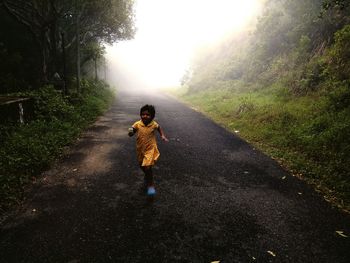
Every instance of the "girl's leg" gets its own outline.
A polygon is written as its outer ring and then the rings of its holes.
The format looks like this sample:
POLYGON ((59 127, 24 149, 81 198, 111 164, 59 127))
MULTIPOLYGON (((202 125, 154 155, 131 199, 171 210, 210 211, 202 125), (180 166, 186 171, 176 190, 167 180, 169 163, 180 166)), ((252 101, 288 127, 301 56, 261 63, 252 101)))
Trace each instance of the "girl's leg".
POLYGON ((154 186, 154 180, 153 175, 152 166, 142 166, 141 168, 143 171, 145 175, 145 180, 147 187, 154 186))
POLYGON ((145 166, 141 168, 144 171, 145 175, 145 179, 147 187, 147 195, 150 196, 154 196, 156 192, 154 186, 154 181, 152 169, 152 166, 145 166))

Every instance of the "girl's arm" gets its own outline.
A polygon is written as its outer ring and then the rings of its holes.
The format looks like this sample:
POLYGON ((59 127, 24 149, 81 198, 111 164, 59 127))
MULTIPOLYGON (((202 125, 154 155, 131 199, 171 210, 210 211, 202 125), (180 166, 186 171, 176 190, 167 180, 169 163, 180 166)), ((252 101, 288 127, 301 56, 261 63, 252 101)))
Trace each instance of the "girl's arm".
POLYGON ((158 125, 158 131, 160 135, 162 140, 168 142, 169 141, 165 135, 163 130, 160 125, 159 127, 158 125))
POLYGON ((128 129, 128 133, 129 137, 133 136, 136 132, 137 130, 134 128, 132 127, 128 129))

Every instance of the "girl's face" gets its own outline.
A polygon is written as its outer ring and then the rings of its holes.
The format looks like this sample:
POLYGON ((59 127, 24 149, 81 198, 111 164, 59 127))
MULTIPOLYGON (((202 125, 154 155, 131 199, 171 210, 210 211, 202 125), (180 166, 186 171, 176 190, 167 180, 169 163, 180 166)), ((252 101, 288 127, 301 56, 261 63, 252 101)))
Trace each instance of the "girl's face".
POLYGON ((152 118, 149 112, 147 110, 142 112, 141 113, 141 119, 144 124, 147 125, 151 122, 152 118))

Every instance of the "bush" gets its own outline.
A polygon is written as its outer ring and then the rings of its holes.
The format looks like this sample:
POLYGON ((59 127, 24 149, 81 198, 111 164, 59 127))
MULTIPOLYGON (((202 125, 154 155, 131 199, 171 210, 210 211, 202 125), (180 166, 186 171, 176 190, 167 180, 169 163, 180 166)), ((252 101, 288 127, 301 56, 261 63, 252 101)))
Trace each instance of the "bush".
POLYGON ((74 107, 62 96, 60 92, 56 91, 52 86, 46 86, 42 88, 29 94, 34 100, 34 112, 36 120, 44 120, 48 121, 55 120, 61 120, 63 121, 71 117, 74 113, 74 107))
POLYGON ((103 83, 89 82, 83 81, 83 93, 69 97, 64 97, 50 86, 46 86, 39 90, 26 95, 30 95, 34 100, 34 120, 23 125, 4 126, 0 127, 0 134, 3 139, 0 145, 0 209, 1 211, 20 199, 23 191, 23 187, 50 165, 63 152, 63 147, 73 142, 83 129, 90 123, 94 121, 97 116, 107 109, 113 99, 114 95, 107 85, 103 83))
POLYGON ((335 33, 335 41, 334 45, 330 48, 329 53, 329 66, 328 71, 329 69, 330 76, 335 77, 339 80, 348 80, 350 77, 350 25, 347 25, 341 30, 335 33))
POLYGON ((279 160, 287 167, 321 190, 324 194, 343 201, 346 207, 350 207, 350 156, 350 92, 347 86, 342 82, 332 82, 332 86, 326 90, 317 90, 301 96, 295 96, 286 88, 277 83, 270 87, 247 92, 237 91, 225 92, 221 89, 215 90, 208 90, 185 95, 181 97, 206 113, 216 121, 233 131, 238 131, 241 136, 270 155, 279 160), (231 114, 226 113, 231 109, 231 114))

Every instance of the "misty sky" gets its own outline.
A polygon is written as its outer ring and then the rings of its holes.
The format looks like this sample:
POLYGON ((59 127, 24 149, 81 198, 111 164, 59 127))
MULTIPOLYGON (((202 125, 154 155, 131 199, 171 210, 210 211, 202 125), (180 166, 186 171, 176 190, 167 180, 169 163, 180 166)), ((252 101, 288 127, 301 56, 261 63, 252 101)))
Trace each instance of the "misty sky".
POLYGON ((166 86, 178 86, 181 78, 188 67, 195 48, 212 44, 231 32, 239 31, 256 15, 259 9, 261 0, 138 0, 135 5, 137 33, 134 40, 116 43, 113 47, 107 45, 107 58, 109 66, 108 78, 112 80, 112 84, 134 87, 146 87, 157 88, 166 86))

